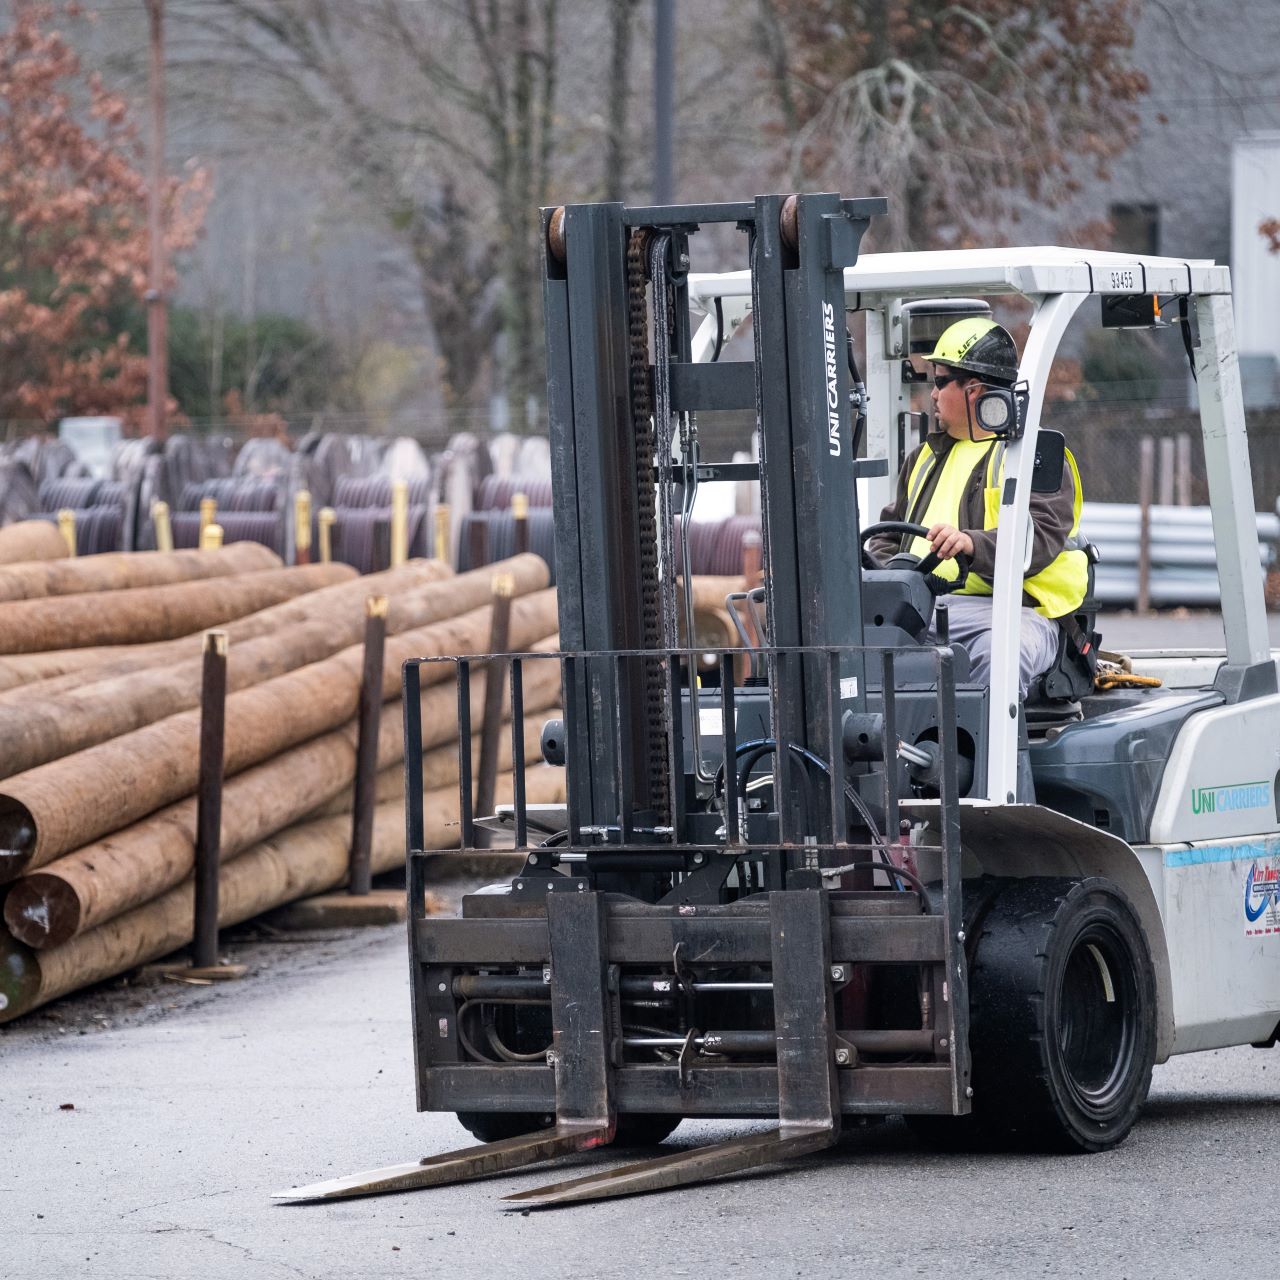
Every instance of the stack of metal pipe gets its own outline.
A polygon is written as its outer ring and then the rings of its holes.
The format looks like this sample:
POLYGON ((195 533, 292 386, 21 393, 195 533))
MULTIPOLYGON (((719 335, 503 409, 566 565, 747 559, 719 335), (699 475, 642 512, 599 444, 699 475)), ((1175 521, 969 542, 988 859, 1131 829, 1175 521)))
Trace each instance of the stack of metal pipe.
MULTIPOLYGON (((23 563, 0 565, 0 1023, 81 987, 177 951, 192 940, 201 717, 201 674, 208 628, 227 633, 225 717, 221 805, 219 922, 238 922, 302 896, 340 887, 349 874, 362 681, 382 704, 380 731, 365 751, 377 753, 370 863, 375 874, 404 860, 401 666, 410 657, 488 653, 493 627, 495 574, 510 579, 509 648, 553 645, 558 620, 546 564, 529 554, 459 576, 439 560, 412 560, 367 577, 339 563, 285 568, 272 550, 248 541, 216 550, 134 553, 49 559, 57 549, 44 538, 23 563), (363 641, 369 597, 387 597, 382 671, 366 676, 363 641)), ((457 700, 450 663, 431 664, 421 699, 428 812, 434 848, 457 844, 457 700)), ((526 759, 537 759, 537 731, 560 699, 557 664, 536 664, 525 679, 526 759)), ((537 763, 525 771, 530 801, 562 800, 563 772, 537 763)), ((498 772, 497 799, 510 794, 511 774, 498 772)), ((473 696, 482 698, 484 671, 476 671, 473 696)), ((511 768, 510 743, 497 769, 511 768)))

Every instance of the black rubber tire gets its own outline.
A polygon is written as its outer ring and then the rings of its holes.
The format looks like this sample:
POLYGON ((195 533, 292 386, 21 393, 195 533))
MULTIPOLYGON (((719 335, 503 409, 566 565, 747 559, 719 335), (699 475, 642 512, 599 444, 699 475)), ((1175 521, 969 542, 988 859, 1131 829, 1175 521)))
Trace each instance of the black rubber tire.
POLYGON ((481 1112, 457 1112, 457 1119, 479 1142, 484 1143, 520 1136, 553 1126, 556 1120, 553 1113, 481 1112))
MULTIPOLYGON (((990 1150, 997 1141, 986 1125, 980 1108, 976 1108, 964 1116, 954 1116, 930 1114, 906 1115, 903 1119, 909 1131, 924 1144, 941 1151, 956 1152, 990 1150)), ((1008 878, 984 876, 964 881, 962 886, 963 924, 966 935, 966 958, 971 970, 974 960, 974 943, 981 935, 986 918, 1000 894, 1012 882, 1008 878)), ((934 883, 927 886, 934 912, 942 914, 944 904, 941 884, 934 883)))
POLYGON ((670 1136, 682 1121, 683 1116, 663 1113, 633 1113, 618 1116, 616 1134, 612 1145, 616 1147, 639 1147, 656 1146, 670 1136))
MULTIPOLYGON (((491 1142, 522 1135, 554 1126, 554 1113, 457 1112, 458 1121, 480 1142, 491 1142)), ((638 1147, 658 1145, 672 1133, 682 1120, 679 1115, 638 1113, 619 1116, 613 1147, 638 1147)))
POLYGON ((970 1039, 977 1136, 1036 1150, 1096 1152, 1112 1148, 1126 1138, 1148 1093, 1156 1047, 1156 999, 1154 970, 1144 932, 1130 901, 1112 881, 1095 877, 1084 879, 1030 878, 1006 882, 984 915, 973 943, 970 967, 970 1039))

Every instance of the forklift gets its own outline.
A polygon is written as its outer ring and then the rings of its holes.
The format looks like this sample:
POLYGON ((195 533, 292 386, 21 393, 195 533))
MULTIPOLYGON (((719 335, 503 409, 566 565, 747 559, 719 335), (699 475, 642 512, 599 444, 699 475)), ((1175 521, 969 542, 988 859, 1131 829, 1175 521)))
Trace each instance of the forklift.
POLYGON ((404 669, 410 963, 418 1110, 453 1111, 481 1145, 279 1193, 281 1201, 321 1200, 461 1182, 593 1149, 659 1143, 686 1117, 771 1121, 745 1137, 643 1159, 504 1197, 505 1207, 524 1210, 665 1189, 788 1160, 835 1144, 844 1126, 897 1115, 935 1144, 1097 1153, 1124 1141, 1147 1096, 1153 1065, 1176 1053, 1277 1041, 1280 1025, 1280 695, 1267 632, 1227 269, 1211 263, 1047 247, 860 255, 862 238, 885 201, 810 194, 663 208, 590 203, 543 210, 544 288, 561 652, 411 661, 404 669), (1060 484, 1064 439, 1040 425, 1050 365, 1072 315, 1095 294, 1108 327, 1179 325, 1197 380, 1227 643, 1224 654, 1134 656, 1142 687, 1095 688, 1096 606, 1088 598, 1064 632, 1056 663, 1020 698, 1017 645, 1032 492, 1060 484), (974 682, 964 646, 947 642, 946 589, 928 558, 880 567, 858 550, 885 527, 866 519, 887 496, 922 418, 911 411, 913 364, 948 323, 1020 297, 1034 313, 1014 387, 987 387, 974 411, 1004 449, 990 680, 974 682), (508 830, 525 863, 513 880, 466 896, 458 919, 426 915, 426 860, 452 855, 423 848, 420 700, 426 661, 449 662, 458 688, 460 851, 466 857, 494 825, 508 830), (699 486, 745 480, 759 481, 765 581, 726 602, 743 619, 741 646, 709 654, 696 647, 688 527, 699 486), (481 664, 500 664, 512 703, 513 803, 492 816, 472 811, 471 679, 481 664), (543 728, 542 756, 567 770, 567 806, 530 806, 522 795, 524 675, 533 661, 560 665, 564 717, 543 728), (697 417, 728 410, 753 416, 759 453, 751 463, 702 460, 697 417), (737 232, 744 269, 696 274, 690 248, 707 227, 737 232), (750 316, 752 359, 721 358, 750 316), (863 326, 862 370, 848 326, 863 326))

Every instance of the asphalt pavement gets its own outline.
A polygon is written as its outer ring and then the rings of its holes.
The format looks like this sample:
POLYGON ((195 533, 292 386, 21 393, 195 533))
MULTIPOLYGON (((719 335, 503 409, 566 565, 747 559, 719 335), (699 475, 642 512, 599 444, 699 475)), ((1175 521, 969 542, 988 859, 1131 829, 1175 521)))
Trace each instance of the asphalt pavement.
MULTIPOLYGON (((1143 1119, 1120 1149, 1094 1157, 952 1156, 928 1152, 897 1121, 855 1131, 833 1152, 752 1176, 643 1198, 522 1215, 501 1209, 499 1197, 610 1160, 604 1155, 562 1160, 554 1170, 502 1176, 479 1184, 320 1205, 276 1206, 271 1191, 445 1151, 470 1140, 452 1116, 415 1113, 404 930, 391 927, 306 938, 234 940, 230 950, 251 969, 243 982, 200 988, 159 981, 82 992, 0 1030, 0 1280, 176 1280, 441 1276, 453 1280, 699 1276, 1031 1276, 1268 1278, 1280 1275, 1276 1234, 1280 1052, 1235 1049, 1178 1059, 1158 1068, 1143 1119)), ((1103 629, 1110 647, 1220 645, 1221 623, 1213 614, 1151 620, 1109 614, 1103 629)), ((752 1126, 704 1122, 682 1125, 667 1149, 720 1140, 752 1126)))
MULTIPOLYGON (((606 1156, 568 1158, 554 1171, 505 1175, 477 1184, 327 1204, 279 1206, 271 1191, 447 1150, 469 1140, 453 1117, 414 1112, 405 945, 401 929, 389 927, 290 948, 284 962, 260 963, 262 946, 248 952, 252 971, 244 982, 199 990, 171 985, 153 990, 149 1001, 83 995, 0 1031, 0 1275, 6 1280, 175 1280, 445 1276, 451 1278, 742 1276, 1180 1277, 1275 1278, 1276 1142, 1280 1108, 1280 1052, 1237 1049, 1180 1059, 1158 1069, 1147 1111, 1128 1141, 1112 1153, 1092 1157, 948 1156, 928 1152, 896 1121, 848 1135, 836 1151, 775 1171, 654 1196, 521 1215, 500 1208, 499 1196, 593 1166, 606 1156)), ((705 1122, 681 1126, 668 1148, 717 1140, 751 1126, 705 1122)))

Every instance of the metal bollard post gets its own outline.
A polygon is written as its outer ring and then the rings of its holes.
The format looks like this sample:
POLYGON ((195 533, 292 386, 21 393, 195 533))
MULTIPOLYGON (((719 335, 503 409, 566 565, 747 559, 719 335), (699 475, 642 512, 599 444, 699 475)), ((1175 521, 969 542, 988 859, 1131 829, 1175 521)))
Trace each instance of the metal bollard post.
MULTIPOLYGON (((488 816, 493 812, 507 666, 505 662, 491 661, 486 665, 484 702, 474 812, 479 816, 488 816)), ((491 629, 488 649, 491 654, 505 653, 510 645, 510 616, 516 581, 511 574, 499 574, 493 579, 492 588, 493 599, 491 629)), ((475 842, 478 847, 487 847, 492 833, 483 828, 476 828, 475 842)))
POLYGON ((305 490, 300 490, 295 494, 294 513, 294 531, 295 565, 308 565, 311 560, 311 494, 305 490))
POLYGON ((488 521, 476 517, 471 522, 468 528, 468 549, 469 569, 475 570, 489 563, 488 521))
POLYGON ((348 887, 350 895, 361 896, 369 894, 371 889, 371 848, 376 789, 377 760, 383 690, 383 670, 386 628, 389 605, 388 596, 376 595, 367 598, 363 672, 360 696, 352 832, 349 860, 348 887))
POLYGON ((330 563, 332 559, 332 531, 336 521, 336 511, 330 507, 320 509, 317 519, 319 535, 319 551, 321 563, 330 563))
POLYGON ((409 495, 407 480, 395 480, 392 486, 390 566, 394 568, 404 564, 408 558, 409 541, 408 518, 409 495))
POLYGON ((219 864, 225 736, 225 710, 228 633, 219 629, 204 634, 196 849, 195 854, 194 917, 192 964, 196 969, 211 969, 218 963, 219 864))
POLYGON ((221 549, 223 543, 224 531, 221 525, 214 522, 202 528, 200 540, 200 549, 205 551, 221 549))
POLYGON ((530 545, 529 522, 528 523, 529 505, 527 496, 523 493, 517 493, 512 496, 511 509, 514 521, 514 549, 516 554, 521 554, 529 551, 530 545))
POLYGON ((73 510, 65 508, 59 510, 57 518, 59 530, 67 546, 69 557, 77 556, 75 514, 73 510))
POLYGON ((151 512, 155 534, 156 550, 164 552, 170 552, 174 550, 169 505, 163 501, 158 500, 153 503, 151 512))
POLYGON ((1147 612, 1150 607, 1151 551, 1151 510, 1154 482, 1155 446, 1153 436, 1142 436, 1140 443, 1139 468, 1139 529, 1136 597, 1136 610, 1141 613, 1147 612))
POLYGON ((440 504, 435 508, 434 519, 434 557, 447 563, 451 561, 450 547, 451 535, 450 537, 451 522, 450 507, 446 504, 440 504))

